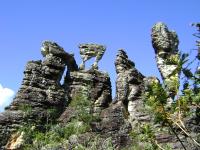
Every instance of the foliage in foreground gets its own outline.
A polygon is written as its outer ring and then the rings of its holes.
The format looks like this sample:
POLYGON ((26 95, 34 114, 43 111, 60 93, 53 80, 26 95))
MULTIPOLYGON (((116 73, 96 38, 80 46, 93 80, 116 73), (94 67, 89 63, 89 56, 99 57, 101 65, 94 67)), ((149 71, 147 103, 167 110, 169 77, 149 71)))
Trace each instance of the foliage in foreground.
MULTIPOLYGON (((189 68, 191 64, 194 64, 195 60, 200 61, 200 42, 197 41, 198 53, 196 57, 193 61, 189 62, 188 54, 178 54, 181 56, 180 59, 174 58, 169 58, 168 62, 172 64, 176 63, 178 65, 184 76, 183 87, 181 91, 179 89, 179 77, 171 78, 163 83, 156 79, 153 79, 151 83, 145 91, 144 96, 145 104, 149 111, 154 117, 154 124, 150 123, 138 124, 138 129, 134 129, 130 134, 133 140, 133 146, 129 149, 140 150, 138 149, 153 150, 160 149, 171 150, 170 145, 159 145, 156 139, 156 134, 157 130, 154 125, 157 124, 164 127, 168 127, 175 136, 181 141, 177 131, 173 129, 177 128, 187 137, 189 137, 195 146, 200 147, 200 137, 193 137, 189 129, 186 127, 185 122, 188 118, 196 117, 200 118, 200 74, 199 61, 195 70, 193 71, 189 68), (168 93, 169 89, 172 90, 176 94, 170 107, 166 107, 169 96, 168 93)), ((84 89, 72 100, 69 106, 75 108, 77 115, 71 121, 66 124, 59 124, 52 119, 53 110, 49 110, 49 116, 46 121, 44 127, 42 129, 38 126, 32 123, 18 130, 25 133, 24 142, 25 140, 24 150, 38 150, 45 148, 57 149, 61 147, 68 149, 69 145, 69 138, 74 135, 77 136, 91 131, 90 123, 99 119, 91 114, 91 109, 92 103, 86 94, 84 94, 88 92, 84 89)), ((80 150, 89 149, 93 150, 97 149, 99 141, 102 140, 97 134, 95 137, 84 144, 79 144, 71 148, 80 150), (89 144, 90 148, 87 148, 89 144)), ((110 139, 105 139, 103 146, 107 149, 113 149, 110 139)), ((29 114, 31 110, 28 106, 26 106, 21 108, 28 114, 29 114)), ((181 143, 184 149, 185 149, 184 143, 181 143)))
MULTIPOLYGON (((169 127, 169 128, 179 141, 184 149, 186 149, 180 138, 176 129, 191 140, 194 146, 200 148, 200 135, 197 135, 195 138, 192 134, 190 129, 186 127, 185 121, 192 118, 200 119, 200 70, 199 66, 200 54, 200 45, 198 40, 197 42, 198 49, 195 59, 190 62, 188 58, 189 54, 178 54, 181 56, 179 60, 175 61, 171 60, 168 61, 175 63, 179 66, 180 71, 182 71, 183 75, 183 88, 180 90, 178 89, 180 80, 176 75, 173 81, 170 77, 169 82, 164 81, 162 84, 157 78, 152 78, 150 83, 148 85, 144 94, 145 105, 148 105, 149 111, 153 114, 154 118, 154 123, 162 125, 164 127, 169 127), (173 93, 175 93, 175 97, 173 97, 173 102, 170 106, 167 106, 169 97, 168 93, 169 89, 173 89, 173 93), (196 65, 195 70, 191 71, 193 70, 189 67, 192 65, 196 65)), ((149 132, 148 135, 148 139, 151 143, 152 149, 167 149, 162 147, 161 147, 156 143, 153 132, 149 132)), ((153 125, 149 124, 145 124, 149 129, 153 129, 153 125)), ((198 36, 200 33, 200 23, 198 27, 199 31, 198 36)), ((200 38, 200 36, 197 37, 200 38)))
MULTIPOLYGON (((83 144, 70 145, 69 142, 69 138, 75 136, 73 137, 78 137, 78 136, 91 131, 90 123, 93 121, 99 121, 99 118, 91 114, 91 110, 92 104, 90 100, 86 94, 84 94, 88 92, 81 90, 72 100, 69 105, 69 106, 74 108, 76 111, 76 115, 68 123, 64 124, 56 122, 54 117, 52 117, 53 113, 49 113, 48 117, 46 121, 42 127, 37 125, 33 123, 28 124, 25 126, 20 128, 18 132, 24 132, 25 134, 24 139, 25 143, 23 147, 24 150, 30 150, 53 149, 57 149, 62 148, 69 149, 69 147, 73 149, 81 150, 88 149, 94 150, 98 149, 100 140, 105 148, 105 149, 109 149, 112 150, 113 148, 111 141, 112 140, 106 139, 103 142, 99 135, 96 135, 92 138, 87 141, 83 144)), ((28 106, 24 106, 23 109, 26 114, 25 115, 29 114, 30 110, 28 106)), ((51 112, 53 111, 48 111, 51 112)))

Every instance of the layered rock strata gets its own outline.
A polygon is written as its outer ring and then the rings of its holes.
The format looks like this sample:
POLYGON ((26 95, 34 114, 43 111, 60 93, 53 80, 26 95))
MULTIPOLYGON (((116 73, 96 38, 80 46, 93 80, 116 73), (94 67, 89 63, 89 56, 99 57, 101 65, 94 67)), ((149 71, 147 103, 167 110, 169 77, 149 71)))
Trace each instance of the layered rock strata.
POLYGON ((116 95, 115 100, 118 101, 122 101, 122 102, 125 106, 129 114, 129 120, 131 123, 133 127, 138 121, 143 120, 149 120, 148 116, 142 113, 140 110, 143 107, 142 94, 144 90, 144 82, 143 84, 144 75, 142 75, 135 67, 135 63, 130 60, 129 60, 127 55, 125 51, 123 50, 119 50, 115 61, 116 73, 117 73, 116 88, 116 95))
POLYGON ((86 93, 85 96, 89 99, 91 100, 93 107, 92 112, 95 113, 100 114, 101 110, 107 108, 112 100, 111 92, 111 85, 110 78, 107 73, 106 73, 91 69, 92 70, 84 70, 74 71, 67 75, 66 74, 65 81, 65 85, 64 85, 66 90, 69 91, 69 96, 70 100, 73 100, 73 98, 80 94, 83 94, 86 89, 86 93))
MULTIPOLYGON (((90 114, 98 118, 98 120, 90 122, 91 130, 92 131, 81 134, 77 136, 73 135, 69 137, 69 143, 70 147, 75 147, 79 143, 85 143, 89 140, 87 136, 90 136, 94 138, 98 138, 97 144, 98 149, 105 149, 105 143, 110 141, 115 149, 120 149, 130 145, 131 139, 128 134, 132 129, 130 124, 127 119, 127 112, 125 107, 122 101, 115 103, 111 103, 112 99, 111 94, 111 87, 110 78, 107 73, 101 72, 97 70, 82 70, 71 72, 66 76, 65 81, 65 87, 68 92, 69 90, 69 96, 70 100, 68 105, 63 113, 60 117, 59 120, 61 124, 65 124, 70 123, 73 119, 77 118, 79 112, 75 106, 74 108, 73 102, 78 100, 87 101, 89 100, 89 106, 86 108, 90 114)), ((85 108, 82 106, 82 110, 85 108)))
POLYGON ((131 124, 128 120, 128 116, 126 108, 122 101, 117 101, 119 102, 114 103, 107 108, 102 111, 100 115, 101 121, 97 129, 99 130, 101 134, 104 139, 107 138, 111 138, 113 146, 116 149, 125 149, 131 145, 132 144, 132 140, 129 134, 131 132, 132 128, 131 124))
MULTIPOLYGON (((28 125, 38 129, 35 131, 44 132, 43 128, 51 119, 53 127, 61 127, 57 130, 60 132, 62 127, 70 130, 71 134, 65 139, 62 131, 62 143, 57 143, 58 149, 76 149, 78 145, 82 145, 87 149, 95 144, 97 149, 103 150, 107 148, 106 145, 111 143, 113 149, 127 149, 131 146, 138 145, 142 150, 147 145, 152 144, 152 141, 143 141, 144 137, 139 140, 140 134, 146 138, 148 133, 144 132, 150 125, 155 135, 151 136, 151 140, 155 140, 160 147, 168 145, 174 149, 182 149, 180 142, 171 132, 172 130, 167 126, 155 123, 146 103, 142 96, 145 90, 155 82, 162 88, 160 81, 154 77, 146 77, 136 69, 134 62, 130 60, 124 50, 119 50, 115 62, 117 76, 116 85, 116 96, 112 103, 110 76, 106 73, 98 70, 97 64, 103 55, 105 47, 99 46, 103 49, 94 48, 94 44, 85 44, 81 45, 81 56, 86 60, 92 57, 96 57, 96 61, 90 70, 84 70, 84 61, 79 70, 72 54, 68 54, 64 49, 54 42, 46 41, 42 45, 42 49, 43 60, 35 61, 29 61, 24 72, 24 77, 20 88, 10 106, 2 113, 0 113, 0 149, 22 149, 25 133, 18 130, 22 127, 28 125), (60 82, 66 68, 67 70, 63 86, 60 82), (79 128, 83 129, 78 132, 79 128), (72 131, 75 127, 75 132, 72 131)), ((179 66, 180 60, 178 52, 178 37, 174 31, 170 31, 164 23, 157 23, 152 29, 152 42, 155 50, 157 63, 160 72, 165 86, 163 90, 166 90, 169 98, 169 103, 171 103, 179 86, 179 66), (169 85, 173 83, 177 83, 175 89, 169 85)), ((194 137, 199 133, 199 116, 186 120, 186 127, 189 128, 194 137)), ((194 149, 197 147, 192 147, 191 139, 177 128, 173 127, 180 139, 188 149, 194 149)), ((51 145, 43 145, 42 149, 52 149, 51 145)))
POLYGON ((57 118, 64 109, 68 100, 67 93, 61 85, 60 82, 62 76, 65 69, 66 65, 70 63, 70 69, 75 70, 78 68, 74 60, 71 55, 65 52, 64 49, 57 44, 49 41, 45 41, 42 46, 42 54, 45 58, 43 60, 35 61, 29 61, 26 66, 24 73, 24 77, 21 86, 14 99, 10 106, 6 108, 6 111, 0 114, 0 146, 4 146, 8 140, 10 136, 15 130, 21 126, 33 123, 39 125, 48 118, 52 117, 57 118))

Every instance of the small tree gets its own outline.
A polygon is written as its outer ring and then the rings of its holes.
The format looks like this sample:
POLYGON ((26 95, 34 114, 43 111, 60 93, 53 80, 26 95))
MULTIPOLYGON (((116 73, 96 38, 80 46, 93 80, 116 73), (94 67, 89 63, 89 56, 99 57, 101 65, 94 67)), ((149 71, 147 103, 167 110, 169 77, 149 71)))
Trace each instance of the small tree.
MULTIPOLYGON (((162 123, 162 125, 169 126, 172 131, 176 136, 182 145, 185 150, 186 148, 180 139, 178 133, 174 129, 175 127, 180 129, 183 133, 193 141, 194 146, 200 148, 200 142, 198 138, 198 133, 195 133, 195 137, 191 134, 192 130, 186 127, 185 120, 193 118, 200 120, 200 69, 199 65, 200 55, 200 41, 197 39, 197 54, 193 61, 189 61, 188 54, 178 52, 178 37, 174 31, 169 31, 166 25, 162 23, 158 23, 153 27, 152 32, 152 41, 156 54, 157 64, 163 80, 163 84, 156 78, 147 78, 145 82, 146 82, 145 100, 147 105, 150 106, 151 110, 154 114, 155 118, 154 119, 156 123, 162 123), (184 77, 183 86, 182 90, 179 90, 180 75, 182 71, 184 77), (190 68, 192 64, 192 66, 196 65, 194 71, 190 68)), ((200 23, 192 24, 198 28, 198 33, 193 35, 200 39, 200 23)))

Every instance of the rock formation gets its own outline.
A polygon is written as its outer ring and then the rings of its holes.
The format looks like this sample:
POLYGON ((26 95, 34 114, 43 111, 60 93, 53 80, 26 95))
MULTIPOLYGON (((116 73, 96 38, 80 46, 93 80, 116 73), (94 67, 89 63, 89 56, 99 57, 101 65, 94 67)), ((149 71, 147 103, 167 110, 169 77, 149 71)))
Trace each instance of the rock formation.
POLYGON ((152 43, 154 50, 155 48, 156 59, 157 65, 163 80, 166 87, 165 87, 168 92, 169 97, 168 102, 169 106, 171 104, 174 98, 177 93, 176 93, 179 88, 179 84, 180 66, 180 57, 178 52, 178 48, 179 42, 178 37, 175 31, 170 31, 166 25, 164 23, 160 22, 154 25, 152 29, 152 35, 151 33, 152 39, 152 43), (173 88, 175 87, 171 85, 173 84, 176 84, 176 88, 173 88))
MULTIPOLYGON (((30 126, 32 130, 38 129, 42 131, 44 127, 43 124, 47 124, 49 119, 54 122, 58 122, 59 126, 63 127, 77 120, 74 125, 79 124, 79 126, 88 125, 81 121, 88 118, 81 118, 85 115, 89 117, 93 116, 100 119, 92 121, 92 120, 88 122, 91 130, 76 136, 75 135, 71 135, 68 140, 69 149, 77 145, 77 143, 85 143, 89 139, 84 136, 98 137, 99 140, 98 149, 104 149, 101 145, 105 146, 105 142, 111 142, 115 148, 119 149, 128 145, 129 145, 131 140, 128 134, 131 129, 130 123, 127 121, 126 114, 126 108, 121 100, 117 103, 112 103, 110 78, 107 73, 98 71, 96 67, 89 70, 79 70, 75 60, 72 54, 68 54, 64 49, 54 42, 46 41, 42 45, 41 52, 44 58, 42 61, 31 61, 27 63, 22 84, 11 105, 5 109, 7 110, 0 114, 0 136, 2 140, 0 142, 1 149, 22 149, 25 135, 23 131, 18 131, 24 126, 30 126), (67 70, 63 86, 59 83, 67 66, 67 70), (81 105, 81 112, 80 107, 75 104, 81 105), (83 112, 82 116, 79 115, 83 112)), ((93 56, 97 56, 97 63, 103 55, 104 51, 97 49, 98 53, 93 56)))
POLYGON ((100 113, 101 111, 102 110, 108 107, 110 102, 112 101, 111 90, 111 85, 110 78, 107 73, 106 73, 91 69, 92 70, 86 70, 74 71, 65 77, 65 87, 70 94, 69 93, 69 97, 71 100, 77 95, 83 93, 83 92, 85 89, 87 94, 85 96, 89 99, 90 99, 93 104, 93 107, 91 111, 94 113, 100 113))
MULTIPOLYGON (((95 69, 91 69, 89 70, 82 70, 71 72, 65 78, 65 83, 64 87, 69 93, 69 98, 70 100, 69 105, 59 119, 60 122, 65 124, 74 118, 76 118, 76 114, 78 113, 77 109, 70 105, 78 98, 82 100, 86 99, 90 101, 90 106, 87 108, 92 115, 100 119, 99 121, 93 121, 90 123, 92 131, 80 135, 76 137, 73 136, 69 138, 74 140, 69 140, 69 144, 72 147, 78 143, 84 143, 83 137, 88 136, 88 135, 94 138, 97 134, 99 143, 98 149, 107 149, 103 147, 105 143, 105 141, 110 139, 110 141, 116 149, 120 149, 123 147, 125 147, 131 143, 131 140, 128 134, 131 130, 131 126, 126 117, 126 109, 124 105, 120 100, 119 103, 112 103, 111 89, 111 85, 110 78, 107 73, 102 72, 95 69)), ((86 141, 89 138, 85 138, 86 141)))
POLYGON ((93 69, 98 69, 98 63, 101 59, 106 49, 106 47, 102 45, 94 44, 80 44, 79 46, 80 50, 80 54, 82 59, 82 62, 80 66, 80 69, 84 70, 85 68, 85 62, 90 59, 90 58, 95 57, 95 61, 92 66, 93 69))
POLYGON ((144 90, 144 85, 143 83, 144 75, 142 75, 135 67, 135 63, 130 60, 129 60, 127 55, 125 51, 123 50, 119 50, 115 61, 115 65, 117 74, 116 89, 116 96, 115 100, 118 101, 122 101, 128 111, 129 115, 129 120, 133 126, 139 121, 137 120, 144 120, 149 118, 145 115, 140 111, 139 112, 139 108, 143 107, 142 94, 144 90))
POLYGON ((62 113, 65 107, 68 100, 67 94, 63 87, 61 86, 60 81, 62 76, 65 69, 66 64, 70 64, 70 69, 75 70, 78 68, 72 56, 64 51, 64 49, 57 44, 49 41, 45 41, 42 45, 41 51, 43 56, 44 56, 44 60, 34 61, 29 61, 26 66, 26 68, 24 72, 24 76, 21 87, 17 93, 11 105, 6 108, 6 111, 0 114, 0 146, 4 146, 9 138, 11 133, 21 126, 31 123, 34 123, 39 125, 49 117, 53 112, 53 117, 57 118, 61 112, 62 113))
MULTIPOLYGON (((110 78, 108 73, 98 70, 98 63, 105 51, 105 47, 97 44, 83 44, 79 45, 82 62, 79 69, 72 54, 65 52, 63 48, 54 42, 46 41, 42 44, 41 52, 44 58, 38 61, 29 61, 24 72, 24 77, 20 88, 13 101, 0 116, 0 149, 5 150, 15 150, 24 149, 24 146, 30 146, 29 148, 34 149, 53 150, 51 149, 59 150, 88 149, 90 148, 102 150, 109 149, 144 149, 161 148, 168 145, 173 149, 182 149, 181 144, 171 131, 170 127, 164 122, 161 124, 154 121, 154 117, 147 104, 147 99, 144 97, 149 87, 156 83, 156 86, 167 92, 165 99, 169 100, 169 105, 173 99, 179 86, 179 78, 180 70, 179 66, 180 60, 178 50, 178 38, 175 32, 169 31, 166 25, 162 23, 157 23, 152 29, 152 43, 155 50, 157 63, 160 72, 164 83, 164 88, 157 77, 146 77, 136 69, 134 62, 130 60, 124 50, 120 49, 116 57, 115 64, 117 76, 116 83, 116 96, 112 101, 112 92, 110 78), (85 61, 93 57, 97 58, 96 59, 91 69, 85 70, 85 61), (175 88, 171 88, 171 83, 176 83, 175 88), (62 77, 64 77, 64 84, 60 83, 62 77), (31 135, 27 144, 27 134, 31 135), (67 69, 66 75, 63 72, 67 69)), ((191 138, 187 137, 180 129, 172 126, 171 128, 175 130, 186 148, 196 150, 191 144, 191 138)), ((191 129, 191 133, 195 136, 198 136, 195 132, 199 133, 199 117, 186 120, 186 126, 191 129)), ((163 106, 162 109, 167 109, 163 106)))

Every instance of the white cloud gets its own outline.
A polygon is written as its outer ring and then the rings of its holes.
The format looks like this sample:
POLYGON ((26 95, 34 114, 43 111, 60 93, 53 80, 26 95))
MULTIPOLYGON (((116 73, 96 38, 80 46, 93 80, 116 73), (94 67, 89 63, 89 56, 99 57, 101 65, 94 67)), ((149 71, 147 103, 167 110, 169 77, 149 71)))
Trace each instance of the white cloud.
POLYGON ((12 100, 15 93, 14 92, 14 91, 8 88, 4 88, 0 83, 0 112, 4 110, 4 108, 10 104, 12 100))

